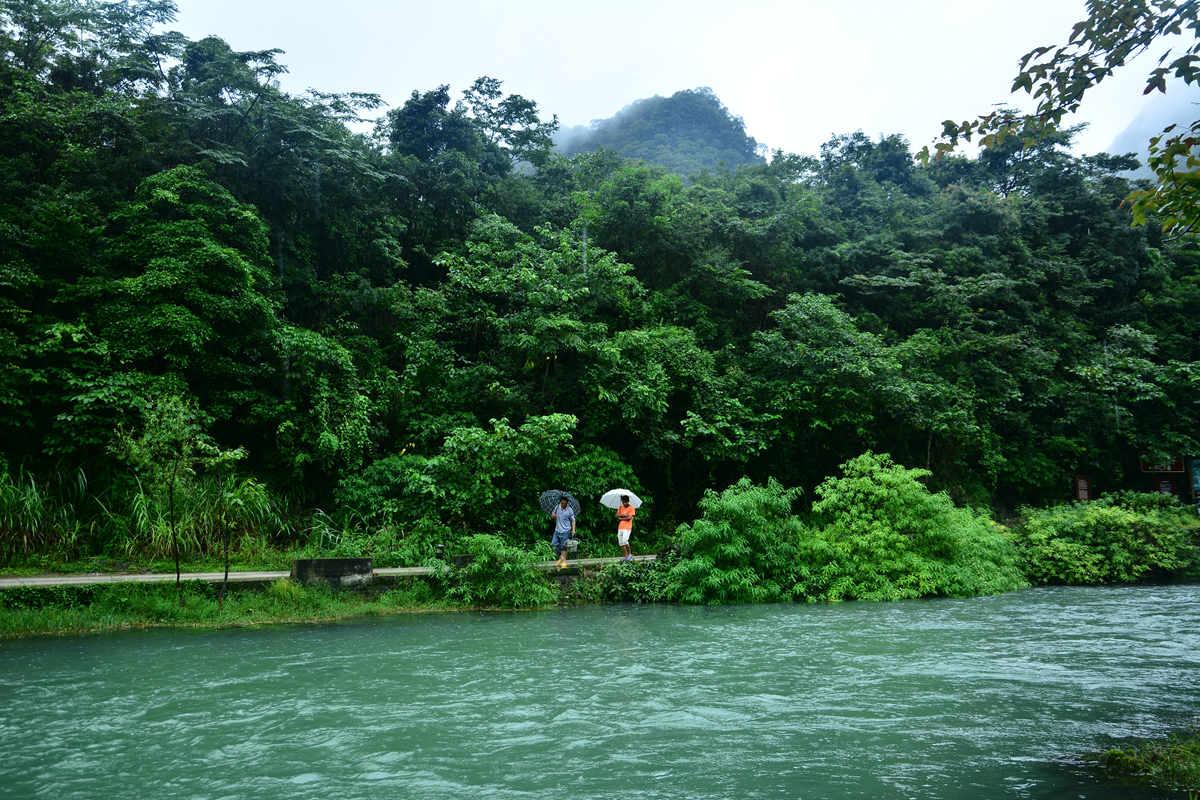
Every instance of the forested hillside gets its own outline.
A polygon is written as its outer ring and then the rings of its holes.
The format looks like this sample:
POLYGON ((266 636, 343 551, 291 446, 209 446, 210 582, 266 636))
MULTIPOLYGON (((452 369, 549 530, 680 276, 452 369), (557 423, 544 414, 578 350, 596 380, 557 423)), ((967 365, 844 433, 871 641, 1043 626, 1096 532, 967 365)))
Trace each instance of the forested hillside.
POLYGON ((43 523, 0 521, 5 558, 45 546, 100 550, 137 533, 131 550, 160 540, 146 508, 168 508, 157 486, 247 485, 271 499, 294 536, 387 530, 392 551, 412 554, 450 532, 490 532, 522 545, 543 533, 535 497, 555 485, 587 498, 620 484, 651 500, 643 519, 666 531, 695 520, 704 491, 771 479, 807 493, 868 449, 932 474, 927 482, 959 502, 1010 507, 1070 498, 1072 474, 1090 473, 1099 489, 1146 488, 1138 456, 1199 452, 1200 255, 1192 241, 1164 241, 1155 222, 1131 228, 1125 157, 1071 155, 1069 129, 1024 150, 1016 138, 976 159, 953 156, 920 168, 900 136, 837 135, 812 156, 775 152, 765 164, 741 125, 712 94, 689 92, 643 102, 595 133, 602 148, 567 156, 551 152, 555 126, 535 103, 484 77, 469 87, 417 87, 409 98, 282 92, 277 51, 236 52, 224 41, 162 32, 174 16, 169 0, 63 5, 28 0, 0 4, 0 461, 10 496, 36 499, 43 523), (374 135, 352 133, 347 121, 382 114, 374 135), (647 140, 639 132, 667 113, 682 120, 647 140), (724 118, 726 139, 691 118, 724 118))
POLYGON ((611 118, 594 121, 590 130, 577 134, 573 131, 566 131, 559 149, 569 157, 605 146, 626 158, 644 161, 687 177, 702 171, 764 164, 767 147, 746 134, 743 120, 731 114, 710 88, 680 91, 668 98, 657 96, 636 101, 611 118))

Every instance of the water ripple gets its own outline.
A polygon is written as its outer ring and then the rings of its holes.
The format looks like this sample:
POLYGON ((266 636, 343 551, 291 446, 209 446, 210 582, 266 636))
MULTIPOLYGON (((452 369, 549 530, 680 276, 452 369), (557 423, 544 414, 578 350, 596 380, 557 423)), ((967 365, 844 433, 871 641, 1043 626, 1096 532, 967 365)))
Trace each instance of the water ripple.
POLYGON ((1194 722, 1200 690, 1200 586, 1102 588, 1050 588, 987 598, 871 604, 696 608, 619 606, 508 614, 429 614, 326 625, 209 632, 158 631, 0 643, 0 797, 223 798, 521 797, 660 798, 1078 798, 1109 800, 1157 795, 1099 783, 1070 759, 1125 737, 1153 735, 1194 722))

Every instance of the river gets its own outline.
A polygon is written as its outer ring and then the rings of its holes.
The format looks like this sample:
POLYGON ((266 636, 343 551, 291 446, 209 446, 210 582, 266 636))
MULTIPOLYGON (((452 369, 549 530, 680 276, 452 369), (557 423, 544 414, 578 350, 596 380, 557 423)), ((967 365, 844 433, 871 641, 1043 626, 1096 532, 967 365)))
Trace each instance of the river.
POLYGON ((1079 766, 1078 755, 1131 736, 1151 736, 1196 723, 1200 694, 1200 586, 1033 589, 996 597, 890 603, 697 607, 608 606, 521 612, 416 614, 321 625, 202 631, 164 630, 0 641, 0 797, 29 798, 541 798, 1027 798, 1146 798, 1172 795, 1110 784, 1079 766))

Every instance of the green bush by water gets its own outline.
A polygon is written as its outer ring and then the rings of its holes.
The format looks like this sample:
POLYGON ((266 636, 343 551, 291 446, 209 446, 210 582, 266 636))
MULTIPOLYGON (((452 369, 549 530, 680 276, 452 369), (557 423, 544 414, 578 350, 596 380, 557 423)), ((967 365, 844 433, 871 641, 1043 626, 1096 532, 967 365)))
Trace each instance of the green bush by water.
MULTIPOLYGON (((474 559, 462 567, 450 566, 446 571, 436 573, 448 600, 459 605, 512 608, 546 606, 558 600, 558 590, 536 566, 540 562, 553 558, 549 543, 540 542, 532 552, 509 546, 499 537, 487 534, 478 534, 461 540, 462 549, 474 559)), ((440 566, 443 562, 432 562, 440 566)))
POLYGON ((647 562, 628 562, 622 561, 608 565, 593 573, 581 575, 572 592, 571 599, 586 603, 630 602, 643 603, 657 603, 667 601, 671 585, 671 571, 682 561, 678 548, 672 547, 659 552, 655 560, 647 562))
POLYGON ((764 486, 755 486, 744 478, 720 493, 708 492, 699 504, 704 516, 691 525, 682 525, 678 530, 678 545, 685 558, 670 569, 665 597, 682 603, 708 603, 771 602, 790 599, 797 563, 796 539, 803 527, 792 513, 792 505, 800 490, 784 488, 772 479, 764 486))
POLYGON ((1064 505, 1046 509, 1021 509, 1024 520, 1015 530, 1015 542, 1024 561, 1025 573, 1036 584, 1057 582, 1081 585, 1130 582, 1155 577, 1200 577, 1200 556, 1198 536, 1200 521, 1193 509, 1181 506, 1174 498, 1156 494, 1119 493, 1100 497, 1092 503, 1064 505))
POLYGON ((931 473, 894 464, 888 456, 868 453, 842 464, 844 477, 827 479, 815 492, 820 499, 813 505, 813 526, 803 529, 798 540, 798 579, 792 594, 810 600, 890 600, 931 596, 963 597, 1012 591, 1026 586, 1013 543, 1003 529, 980 512, 955 506, 945 493, 932 493, 919 481, 931 473))
POLYGON ((979 512, 958 507, 943 493, 933 494, 919 481, 930 473, 895 465, 887 455, 866 454, 842 464, 844 477, 827 479, 818 489, 809 525, 790 511, 799 493, 771 481, 763 488, 744 479, 720 494, 711 493, 702 501, 703 519, 679 529, 679 546, 685 558, 670 569, 667 598, 688 603, 766 602, 796 599, 833 601, 846 599, 887 600, 933 596, 962 597, 1011 591, 1025 586, 1016 549, 1004 529, 979 512))

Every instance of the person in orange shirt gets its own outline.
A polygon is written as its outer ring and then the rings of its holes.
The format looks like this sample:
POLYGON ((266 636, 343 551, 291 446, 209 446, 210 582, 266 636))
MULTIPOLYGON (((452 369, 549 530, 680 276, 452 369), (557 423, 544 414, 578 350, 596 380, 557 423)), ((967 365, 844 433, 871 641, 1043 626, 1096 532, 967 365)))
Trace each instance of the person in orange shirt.
POLYGON ((616 510, 616 515, 618 522, 618 529, 617 533, 618 543, 621 548, 626 561, 633 561, 629 542, 632 526, 632 520, 637 510, 630 503, 629 495, 621 495, 621 504, 616 510))

